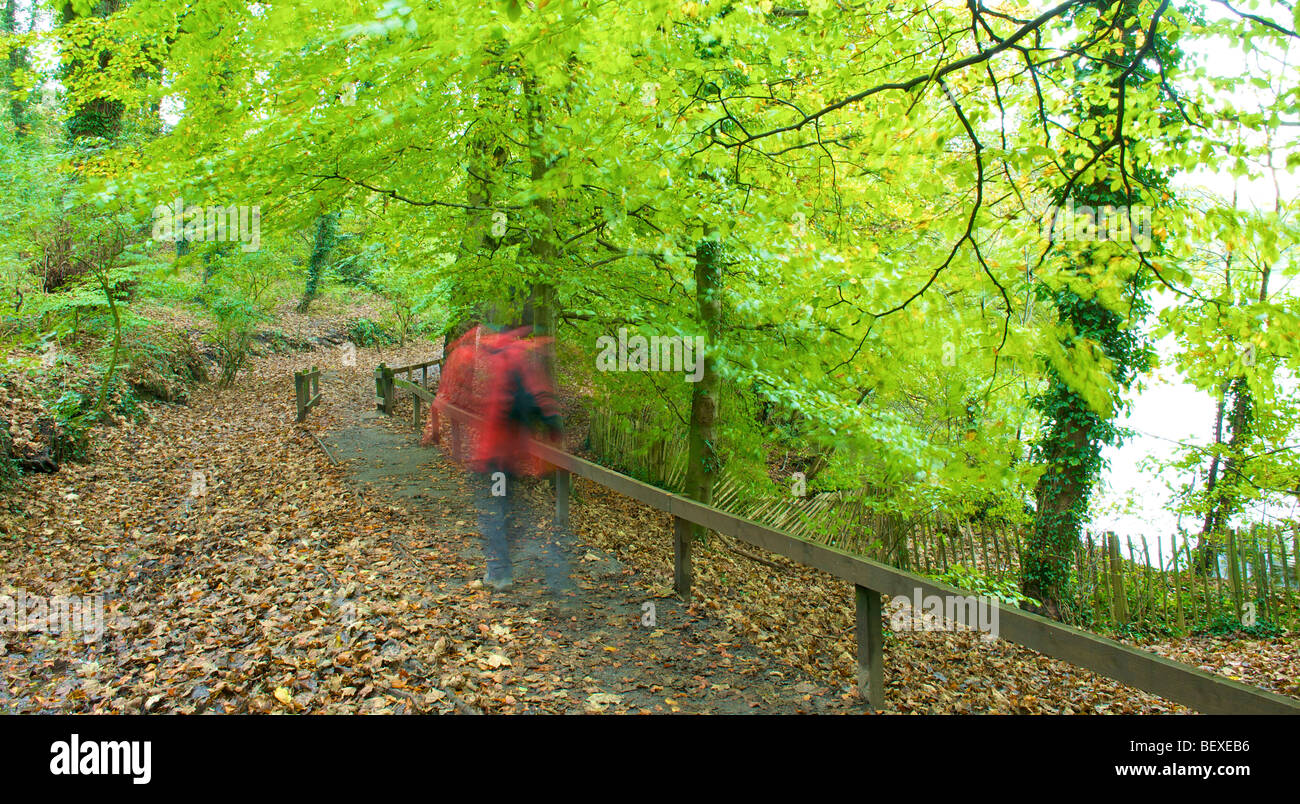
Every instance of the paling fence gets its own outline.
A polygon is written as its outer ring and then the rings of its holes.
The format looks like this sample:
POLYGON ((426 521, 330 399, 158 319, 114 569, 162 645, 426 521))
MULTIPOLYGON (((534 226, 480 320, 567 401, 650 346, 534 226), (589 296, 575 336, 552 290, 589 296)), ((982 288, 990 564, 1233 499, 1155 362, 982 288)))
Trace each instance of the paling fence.
POLYGON ((1074 550, 1074 576, 1079 610, 1098 622, 1149 627, 1162 626, 1175 631, 1238 624, 1247 626, 1270 625, 1295 628, 1299 622, 1300 568, 1297 563, 1295 525, 1255 525, 1225 533, 1208 561, 1196 550, 1195 537, 1170 535, 1154 550, 1150 539, 1134 542, 1130 536, 1122 539, 1113 533, 1089 536, 1074 550))
MULTIPOLYGON (((1295 628, 1300 622, 1300 562, 1296 547, 1296 523, 1284 525, 1256 525, 1224 534, 1212 560, 1205 561, 1196 547, 1196 537, 1169 534, 1153 547, 1154 537, 1135 540, 1110 533, 1088 533, 1071 556, 1074 601, 1071 619, 1077 623, 1143 631, 1182 632, 1212 627, 1276 625, 1295 628)), ((801 537, 908 570, 939 578, 960 576, 964 586, 983 582, 993 594, 1019 588, 1021 552, 1028 526, 961 516, 942 511, 907 517, 885 510, 880 495, 867 489, 826 492, 759 494, 724 468, 715 482, 713 506, 801 537)), ((684 440, 665 441, 645 416, 592 410, 588 446, 602 462, 673 492, 682 490, 686 473, 687 451, 684 440)))

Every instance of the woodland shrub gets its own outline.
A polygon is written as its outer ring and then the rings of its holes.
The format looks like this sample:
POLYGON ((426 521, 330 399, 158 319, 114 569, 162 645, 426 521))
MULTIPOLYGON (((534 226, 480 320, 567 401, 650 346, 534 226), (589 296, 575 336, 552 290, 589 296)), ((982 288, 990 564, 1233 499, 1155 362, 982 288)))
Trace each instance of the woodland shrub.
POLYGON ((215 348, 219 370, 218 385, 228 388, 248 361, 257 325, 266 319, 266 313, 256 305, 245 298, 232 294, 219 294, 210 302, 210 309, 216 321, 216 329, 205 337, 215 348))
POLYGON ((390 345, 396 342, 394 335, 387 329, 379 323, 367 318, 350 321, 347 330, 348 339, 358 347, 366 347, 380 345, 390 345))

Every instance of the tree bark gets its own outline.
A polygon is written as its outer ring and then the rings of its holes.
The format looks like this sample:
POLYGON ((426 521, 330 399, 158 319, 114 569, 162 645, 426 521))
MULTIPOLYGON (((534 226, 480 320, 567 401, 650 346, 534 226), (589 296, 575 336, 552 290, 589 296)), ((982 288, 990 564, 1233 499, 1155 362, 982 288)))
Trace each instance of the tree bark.
MULTIPOLYGON (((553 200, 546 194, 535 192, 529 229, 530 238, 527 250, 540 276, 551 277, 558 269, 559 250, 554 226, 555 210, 553 200)), ((529 128, 530 178, 535 183, 543 181, 554 161, 554 155, 547 150, 541 136, 545 120, 544 98, 539 94, 535 81, 529 79, 527 87, 531 124, 529 128)), ((531 309, 531 322, 535 335, 554 336, 557 317, 557 296, 554 284, 549 281, 535 281, 530 284, 528 304, 531 309)), ((543 349, 543 359, 548 376, 555 376, 555 349, 552 341, 543 349)))
MULTIPOLYGON (((1046 468, 1035 487, 1036 512, 1033 528, 1026 542, 1021 569, 1023 594, 1039 601, 1038 613, 1061 621, 1067 613, 1069 605, 1069 562, 1082 528, 1082 515, 1093 481, 1078 458, 1100 449, 1092 441, 1087 430, 1072 417, 1066 417, 1053 437, 1049 437, 1044 455, 1046 468)), ((1086 402, 1076 394, 1070 391, 1071 407, 1086 411, 1086 402)))
MULTIPOLYGON (((10 117, 15 133, 15 138, 21 140, 30 131, 27 118, 28 92, 18 92, 13 76, 16 72, 27 69, 29 62, 26 48, 15 47, 10 52, 8 58, 8 69, 5 77, 4 88, 13 93, 9 105, 10 117)), ((0 31, 6 34, 15 34, 19 32, 17 17, 18 0, 6 0, 3 9, 0 13, 0 31)))
MULTIPOLYGON (((85 138, 101 138, 111 142, 117 139, 121 132, 125 106, 120 100, 100 97, 78 98, 73 95, 72 112, 67 124, 68 140, 74 144, 85 138)), ((116 12, 121 7, 121 0, 101 0, 91 13, 104 19, 116 12)), ((62 71, 65 82, 74 71, 85 67, 81 55, 73 51, 62 71)), ((112 52, 105 48, 94 56, 95 65, 100 72, 106 72, 112 59, 112 52)), ((60 23, 66 25, 76 20, 78 16, 71 2, 66 2, 60 8, 60 23)))
MULTIPOLYGON (((705 349, 703 355, 696 357, 704 362, 700 380, 693 384, 688 440, 688 466, 686 476, 686 496, 705 504, 712 504, 714 483, 719 468, 717 455, 715 426, 718 414, 718 399, 720 382, 716 369, 716 356, 719 344, 722 243, 713 236, 717 233, 711 227, 706 229, 704 239, 697 245, 695 271, 698 322, 705 331, 705 349)), ((692 539, 700 539, 705 529, 692 525, 692 539)))

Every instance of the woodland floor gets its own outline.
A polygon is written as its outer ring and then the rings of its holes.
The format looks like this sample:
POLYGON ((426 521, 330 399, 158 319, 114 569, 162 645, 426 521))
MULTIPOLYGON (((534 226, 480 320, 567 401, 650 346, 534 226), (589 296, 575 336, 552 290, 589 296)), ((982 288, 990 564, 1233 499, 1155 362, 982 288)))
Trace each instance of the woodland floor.
MULTIPOLYGON (((110 622, 101 640, 86 644, 67 634, 0 633, 0 712, 552 712, 862 713, 854 692, 852 593, 842 582, 772 555, 744 556, 718 536, 697 553, 697 596, 689 608, 670 597, 671 532, 666 516, 579 480, 568 547, 578 599, 561 605, 544 589, 533 561, 520 560, 515 589, 494 595, 481 586, 482 558, 468 479, 434 449, 421 449, 401 406, 392 418, 374 413, 371 366, 428 357, 428 344, 358 353, 357 367, 343 367, 338 349, 259 358, 234 389, 196 388, 189 405, 150 405, 149 422, 101 430, 90 461, 28 478, 15 509, 0 515, 0 594, 104 594, 110 622), (313 364, 323 367, 323 400, 301 428, 293 423, 291 371, 313 364), (656 626, 641 625, 646 601, 655 602, 656 626), (205 494, 192 494, 193 472, 204 472, 205 494)), ((895 633, 886 631, 887 711, 1040 713, 1177 712, 1183 708, 1008 643, 960 633, 895 633)), ((1187 640, 1153 649, 1283 693, 1297 694, 1296 636, 1267 641, 1187 640)), ((552 498, 545 482, 526 489, 539 526, 546 526, 552 498)), ((582 441, 576 426, 569 447, 582 441)))

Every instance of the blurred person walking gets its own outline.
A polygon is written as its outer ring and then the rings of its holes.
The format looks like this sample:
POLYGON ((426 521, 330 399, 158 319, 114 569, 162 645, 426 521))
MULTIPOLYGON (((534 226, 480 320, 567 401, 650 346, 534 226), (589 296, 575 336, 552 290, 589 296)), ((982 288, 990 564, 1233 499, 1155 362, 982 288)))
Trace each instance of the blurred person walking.
POLYGON ((528 440, 539 433, 558 445, 564 432, 553 380, 546 368, 545 349, 551 338, 525 338, 529 328, 504 332, 479 325, 453 343, 444 365, 438 391, 421 444, 437 443, 440 436, 440 413, 446 415, 451 405, 481 417, 471 422, 450 414, 451 456, 476 474, 476 499, 487 567, 484 585, 496 591, 505 591, 514 584, 514 565, 509 551, 512 545, 530 548, 534 536, 541 542, 539 552, 547 586, 555 592, 572 589, 567 562, 553 525, 550 533, 539 532, 529 521, 521 494, 520 479, 543 474, 544 466, 529 450, 528 440))

